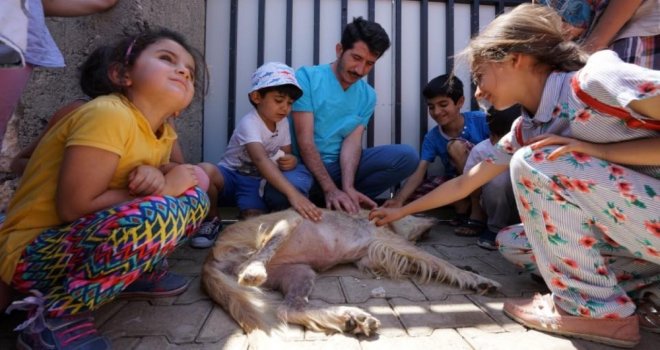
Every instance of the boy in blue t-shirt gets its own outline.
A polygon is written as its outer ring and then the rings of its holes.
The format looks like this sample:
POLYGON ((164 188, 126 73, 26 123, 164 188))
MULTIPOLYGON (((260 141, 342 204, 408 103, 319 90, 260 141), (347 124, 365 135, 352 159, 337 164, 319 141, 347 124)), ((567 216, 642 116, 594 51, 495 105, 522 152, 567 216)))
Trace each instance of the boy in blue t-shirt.
MULTIPOLYGON (((383 207, 399 207, 409 200, 413 200, 429 192, 445 181, 461 174, 471 149, 476 144, 489 137, 489 131, 486 119, 486 114, 480 111, 459 112, 465 101, 463 90, 463 84, 459 78, 445 74, 432 79, 425 87, 422 93, 426 99, 429 114, 438 124, 425 135, 421 152, 421 158, 416 170, 407 180, 401 190, 391 199, 384 203, 383 207), (429 164, 434 162, 437 157, 441 159, 445 173, 441 176, 426 176, 429 164)), ((454 225, 467 224, 471 200, 467 198, 454 203, 457 216, 454 225)), ((483 229, 483 223, 470 223, 480 225, 483 229)))

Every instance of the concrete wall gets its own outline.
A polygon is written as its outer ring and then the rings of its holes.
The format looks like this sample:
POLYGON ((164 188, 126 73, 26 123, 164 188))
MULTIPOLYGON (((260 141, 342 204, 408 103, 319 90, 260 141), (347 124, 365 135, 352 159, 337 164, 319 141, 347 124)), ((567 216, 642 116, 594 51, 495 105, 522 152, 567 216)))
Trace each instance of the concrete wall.
MULTIPOLYGON (((7 134, 3 152, 4 161, 0 162, 0 170, 6 171, 7 160, 20 148, 30 143, 40 132, 46 124, 51 114, 59 107, 72 100, 84 96, 78 87, 77 68, 96 47, 112 42, 123 33, 133 33, 146 26, 162 26, 182 33, 189 41, 191 45, 204 52, 205 35, 205 0, 119 0, 118 4, 107 12, 84 17, 70 18, 48 18, 47 24, 66 61, 66 69, 36 69, 21 100, 7 134)), ((176 121, 180 141, 188 162, 200 162, 202 155, 202 144, 203 106, 202 99, 199 95, 176 121)), ((4 208, 12 187, 11 181, 0 188, 0 211, 4 208)), ((4 179, 12 179, 5 172, 4 179)))

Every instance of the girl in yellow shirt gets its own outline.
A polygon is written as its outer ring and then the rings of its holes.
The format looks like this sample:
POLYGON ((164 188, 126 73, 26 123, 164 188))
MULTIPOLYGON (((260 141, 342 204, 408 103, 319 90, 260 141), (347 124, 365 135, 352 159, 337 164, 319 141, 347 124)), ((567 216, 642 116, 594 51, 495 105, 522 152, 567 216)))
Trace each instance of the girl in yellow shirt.
POLYGON ((22 293, 32 292, 33 296, 14 303, 8 310, 17 308, 30 310, 28 322, 21 325, 22 332, 18 340, 20 348, 73 348, 84 345, 96 349, 110 349, 109 341, 96 332, 90 312, 129 290, 132 295, 169 295, 182 292, 188 283, 172 288, 177 279, 167 273, 155 273, 154 268, 198 227, 208 211, 208 196, 197 184, 204 180, 194 166, 168 164, 177 135, 167 119, 178 114, 191 103, 202 70, 196 70, 199 56, 179 34, 163 29, 126 37, 114 45, 97 49, 83 65, 81 81, 82 89, 95 99, 78 108, 46 133, 30 159, 21 182, 8 208, 6 220, 0 231, 0 278, 22 293))

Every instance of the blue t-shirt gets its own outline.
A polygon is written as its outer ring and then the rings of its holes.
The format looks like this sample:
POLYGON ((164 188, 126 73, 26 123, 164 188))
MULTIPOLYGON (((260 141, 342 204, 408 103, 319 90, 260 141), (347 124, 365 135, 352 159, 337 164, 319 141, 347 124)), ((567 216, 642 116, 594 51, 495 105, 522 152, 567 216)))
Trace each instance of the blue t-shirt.
MULTIPOLYGON (((343 140, 360 125, 367 126, 375 107, 376 101, 376 94, 374 89, 362 79, 358 81, 345 90, 341 86, 334 73, 329 63, 323 65, 302 67, 295 72, 297 80, 304 93, 293 105, 292 112, 312 112, 314 117, 314 141, 322 160, 327 163, 338 161, 343 140)), ((297 142, 293 123, 291 122, 291 136, 294 153, 299 154, 297 147, 297 142)))
MULTIPOLYGON (((445 171, 444 176, 455 177, 457 173, 455 167, 451 164, 447 149, 447 144, 450 138, 442 132, 439 126, 436 126, 425 134, 421 152, 421 159, 431 163, 435 160, 436 156, 441 158, 445 171)), ((486 120, 486 116, 484 112, 478 111, 471 111, 462 113, 464 120, 464 125, 462 133, 457 138, 465 139, 475 145, 489 137, 489 129, 486 120)))

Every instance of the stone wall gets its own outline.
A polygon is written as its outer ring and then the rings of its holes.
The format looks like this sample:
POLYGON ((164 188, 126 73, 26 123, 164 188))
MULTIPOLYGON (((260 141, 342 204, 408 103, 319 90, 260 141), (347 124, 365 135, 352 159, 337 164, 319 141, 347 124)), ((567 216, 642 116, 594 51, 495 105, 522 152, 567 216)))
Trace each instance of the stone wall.
MULTIPOLYGON (((0 210, 4 210, 15 183, 11 175, 6 174, 8 161, 18 150, 31 142, 40 132, 46 124, 51 114, 59 107, 83 95, 78 86, 77 68, 96 47, 112 42, 122 33, 133 33, 147 26, 162 26, 182 33, 194 47, 204 53, 205 31, 205 0, 119 0, 118 4, 107 12, 84 17, 68 18, 48 18, 47 24, 66 61, 66 69, 36 69, 21 100, 6 134, 3 149, 3 158, 0 162, 0 170, 4 172, 3 178, 9 181, 0 186, 0 210)), ((188 162, 200 162, 202 157, 202 149, 203 105, 200 93, 185 112, 180 115, 176 122, 179 139, 188 162)))

